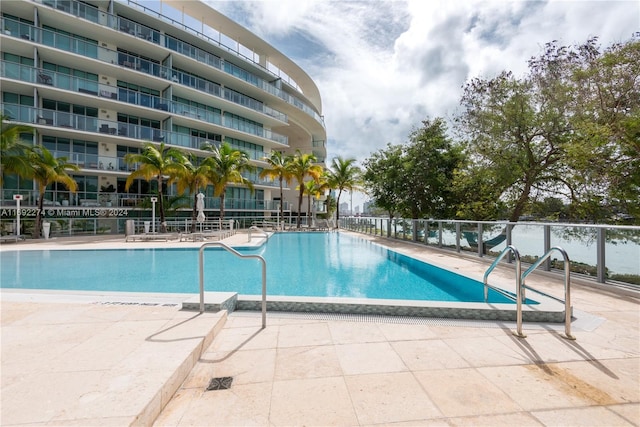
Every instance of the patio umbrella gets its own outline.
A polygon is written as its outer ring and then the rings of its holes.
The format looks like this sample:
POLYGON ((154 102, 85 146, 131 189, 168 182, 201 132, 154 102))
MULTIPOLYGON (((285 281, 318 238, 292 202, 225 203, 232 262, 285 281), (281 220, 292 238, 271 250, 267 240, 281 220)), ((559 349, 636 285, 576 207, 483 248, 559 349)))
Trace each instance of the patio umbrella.
POLYGON ((196 197, 197 197, 196 207, 198 211, 197 218, 197 222, 200 223, 204 222, 206 218, 204 212, 204 197, 205 197, 203 193, 198 193, 196 197))

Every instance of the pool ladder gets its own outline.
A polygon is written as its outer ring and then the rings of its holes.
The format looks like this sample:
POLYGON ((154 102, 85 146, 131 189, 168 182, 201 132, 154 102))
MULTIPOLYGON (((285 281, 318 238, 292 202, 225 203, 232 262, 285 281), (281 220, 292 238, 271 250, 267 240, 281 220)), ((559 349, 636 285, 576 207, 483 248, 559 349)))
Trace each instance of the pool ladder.
POLYGON ((516 294, 515 299, 517 307, 517 331, 513 334, 522 338, 526 337, 522 331, 522 304, 525 300, 525 288, 560 302, 564 304, 565 320, 565 338, 572 340, 576 339, 571 333, 571 320, 572 310, 570 294, 570 261, 568 255, 564 249, 556 246, 551 248, 522 274, 521 269, 521 261, 519 251, 512 245, 508 245, 500 254, 486 271, 484 275, 484 295, 485 303, 488 299, 488 289, 490 288, 512 300, 515 300, 512 294, 488 284, 488 277, 500 261, 508 254, 513 254, 515 261, 516 283, 516 294), (525 278, 545 261, 549 258, 554 251, 560 252, 564 259, 564 300, 558 298, 525 285, 525 278))
POLYGON ((221 247, 227 251, 240 258, 247 259, 258 259, 262 265, 262 299, 261 303, 262 315, 262 329, 266 327, 266 261, 261 255, 248 254, 246 255, 239 252, 222 242, 208 242, 201 245, 199 251, 199 276, 200 294, 199 309, 200 313, 203 313, 205 309, 204 298, 204 251, 207 247, 216 246, 221 247))
POLYGON ((268 240, 270 236, 267 232, 260 228, 256 226, 251 226, 248 230, 248 242, 251 242, 252 238, 252 233, 259 233, 263 235, 264 235, 265 239, 268 240))

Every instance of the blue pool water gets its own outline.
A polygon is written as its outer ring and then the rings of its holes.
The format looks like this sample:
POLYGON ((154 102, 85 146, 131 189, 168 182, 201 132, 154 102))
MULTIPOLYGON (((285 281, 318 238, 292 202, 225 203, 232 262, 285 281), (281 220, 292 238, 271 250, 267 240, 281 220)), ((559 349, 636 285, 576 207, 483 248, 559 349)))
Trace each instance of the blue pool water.
MULTIPOLYGON (((365 240, 339 233, 286 233, 273 235, 265 245, 257 249, 240 249, 242 253, 261 254, 267 261, 267 295, 304 296, 478 302, 484 301, 482 283, 394 252, 365 240)), ((11 251, 3 252, 0 258, 0 286, 4 288, 118 291, 173 293, 199 293, 198 248, 157 248, 153 249, 11 251)), ((252 259, 240 259, 219 248, 208 248, 205 252, 205 291, 230 291, 245 295, 259 295, 261 291, 261 270, 259 261, 252 259)), ((496 303, 512 303, 506 298, 490 289, 488 301, 496 303)))

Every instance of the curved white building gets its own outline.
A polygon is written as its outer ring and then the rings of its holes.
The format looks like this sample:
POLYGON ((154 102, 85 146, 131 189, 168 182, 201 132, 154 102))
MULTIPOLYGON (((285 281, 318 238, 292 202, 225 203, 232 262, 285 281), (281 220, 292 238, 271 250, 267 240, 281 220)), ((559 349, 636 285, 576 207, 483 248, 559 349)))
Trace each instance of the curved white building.
MULTIPOLYGON (((74 176, 79 185, 78 193, 70 194, 62 185, 48 188, 45 202, 61 215, 83 216, 83 207, 115 207, 128 210, 128 218, 149 215, 149 207, 141 202, 154 192, 153 183, 138 181, 128 192, 123 189, 130 168, 123 160, 125 153, 138 152, 144 141, 163 142, 202 157, 201 144, 225 142, 248 153, 258 171, 249 177, 256 188, 252 194, 246 187, 230 186, 226 192, 225 215, 229 217, 275 215, 279 201, 278 183, 258 179, 259 171, 268 165, 261 160, 275 150, 288 154, 311 152, 324 164, 326 135, 319 90, 310 77, 290 59, 251 32, 199 1, 177 1, 147 2, 92 0, 16 0, 2 2, 0 44, 2 50, 0 83, 2 94, 2 111, 12 122, 28 124, 37 129, 35 144, 41 144, 58 156, 65 156, 81 168, 74 176), (144 7, 153 4, 157 9, 144 7)), ((23 194, 22 206, 36 205, 36 186, 8 175, 3 181, 2 206, 11 206, 13 194, 23 194)), ((220 203, 208 188, 205 203, 208 217, 215 217, 220 203)), ((284 205, 297 209, 295 183, 291 183, 284 205)), ((190 216, 188 207, 175 215, 190 216)), ((175 188, 169 187, 166 193, 176 195, 175 188)))

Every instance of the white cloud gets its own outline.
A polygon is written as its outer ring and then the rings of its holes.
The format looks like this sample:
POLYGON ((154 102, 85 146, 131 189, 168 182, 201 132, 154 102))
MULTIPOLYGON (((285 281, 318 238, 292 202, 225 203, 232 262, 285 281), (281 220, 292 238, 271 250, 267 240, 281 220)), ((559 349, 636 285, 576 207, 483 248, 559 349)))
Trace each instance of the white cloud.
POLYGON ((279 0, 267 1, 212 2, 213 6, 258 34, 300 64, 320 87, 328 136, 328 159, 338 155, 362 160, 388 143, 405 143, 409 133, 427 117, 450 117, 457 107, 463 84, 472 77, 492 77, 504 69, 520 75, 526 71, 528 59, 541 53, 544 43, 557 40, 562 44, 579 44, 594 36, 599 36, 602 45, 628 40, 640 27, 640 1, 557 1, 451 0, 367 1, 279 0))

